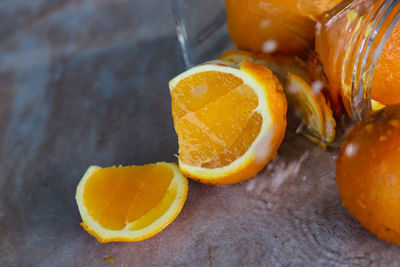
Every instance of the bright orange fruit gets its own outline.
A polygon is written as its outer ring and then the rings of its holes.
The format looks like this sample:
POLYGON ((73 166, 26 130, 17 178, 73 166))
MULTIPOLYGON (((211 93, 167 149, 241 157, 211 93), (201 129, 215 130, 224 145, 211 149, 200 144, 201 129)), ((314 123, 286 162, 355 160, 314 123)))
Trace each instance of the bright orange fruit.
POLYGON ((126 242, 139 241, 153 236, 169 225, 177 216, 182 208, 187 196, 188 186, 187 179, 180 173, 177 164, 160 162, 160 163, 138 166, 101 168, 97 166, 90 166, 79 183, 76 193, 76 200, 83 221, 81 226, 101 243, 115 241, 126 242))
POLYGON ((296 0, 285 1, 277 0, 227 0, 225 3, 227 15, 227 24, 230 36, 232 40, 238 48, 255 52, 294 54, 300 54, 306 51, 308 48, 313 46, 314 34, 314 27, 315 23, 298 9, 296 0))
POLYGON ((380 238, 400 245, 400 105, 386 107, 357 125, 350 131, 346 140, 342 143, 339 156, 337 160, 336 180, 340 196, 344 205, 355 218, 366 228, 380 238))
POLYGON ((309 132, 302 133, 309 139, 323 148, 326 149, 326 145, 330 143, 334 140, 336 132, 335 130, 336 122, 333 117, 333 113, 322 93, 314 93, 310 85, 301 78, 293 73, 289 72, 287 80, 287 87, 285 91, 288 97, 289 103, 297 114, 303 121, 309 132))
POLYGON ((243 61, 239 67, 232 63, 223 61, 216 61, 197 66, 181 74, 170 81, 170 89, 172 101, 172 112, 175 129, 178 135, 179 149, 179 166, 182 172, 192 178, 201 182, 212 184, 230 184, 240 182, 257 174, 275 155, 284 136, 286 125, 286 112, 287 108, 286 99, 281 85, 276 77, 266 67, 243 61))
POLYGON ((400 103, 400 32, 400 24, 398 24, 393 30, 391 34, 385 43, 383 49, 379 58, 376 65, 372 81, 372 89, 371 94, 373 99, 381 103, 381 104, 388 105, 400 103))
MULTIPOLYGON (((315 73, 310 73, 308 64, 296 58, 284 56, 275 56, 238 50, 229 50, 221 56, 222 60, 237 64, 243 60, 247 60, 254 63, 266 66, 272 70, 275 75, 279 78, 283 85, 284 90, 288 99, 289 105, 303 121, 308 131, 302 132, 308 139, 325 149, 327 144, 334 140, 336 132, 335 130, 336 122, 333 117, 333 113, 324 96, 320 91, 314 92, 309 84, 313 79, 322 79, 315 73)), ((322 83, 320 80, 316 81, 322 83)))
POLYGON ((319 21, 324 12, 331 10, 333 8, 341 2, 343 0, 297 0, 297 6, 299 10, 304 16, 308 16, 310 18, 315 21, 319 21))

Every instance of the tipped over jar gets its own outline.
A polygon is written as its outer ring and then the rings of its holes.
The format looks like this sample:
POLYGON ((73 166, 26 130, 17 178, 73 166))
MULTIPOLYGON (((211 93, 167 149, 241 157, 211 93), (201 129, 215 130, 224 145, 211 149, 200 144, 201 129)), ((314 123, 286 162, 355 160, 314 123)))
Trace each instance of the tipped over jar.
POLYGON ((400 17, 400 2, 396 0, 356 0, 354 1, 343 1, 324 15, 317 27, 316 42, 316 49, 329 83, 329 92, 334 110, 338 113, 342 105, 353 120, 360 120, 373 110, 379 109, 387 105, 400 103, 400 26, 398 22, 400 17))

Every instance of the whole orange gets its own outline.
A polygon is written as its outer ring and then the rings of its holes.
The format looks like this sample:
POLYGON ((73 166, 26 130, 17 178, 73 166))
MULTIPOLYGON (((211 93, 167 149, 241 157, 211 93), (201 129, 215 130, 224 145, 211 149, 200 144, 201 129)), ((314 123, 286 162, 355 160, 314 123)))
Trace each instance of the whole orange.
POLYGON ((336 179, 340 196, 343 204, 354 217, 367 229, 382 239, 400 245, 400 105, 387 107, 366 119, 354 127, 349 133, 347 138, 343 143, 340 150, 340 154, 337 160, 336 179))
POLYGON ((227 0, 225 3, 227 15, 227 24, 230 36, 232 40, 238 48, 255 52, 293 54, 300 54, 304 52, 313 44, 315 28, 315 23, 298 9, 296 0, 281 1, 275 0, 227 0))

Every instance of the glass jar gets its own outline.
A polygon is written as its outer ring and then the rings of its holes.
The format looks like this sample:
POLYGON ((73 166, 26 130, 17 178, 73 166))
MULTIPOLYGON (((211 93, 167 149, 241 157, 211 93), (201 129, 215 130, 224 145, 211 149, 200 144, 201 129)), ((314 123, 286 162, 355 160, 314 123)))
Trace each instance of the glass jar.
POLYGON ((346 111, 352 119, 359 120, 369 114, 373 108, 379 108, 378 102, 374 101, 371 96, 371 93, 374 75, 377 69, 377 63, 384 49, 390 49, 385 47, 385 42, 391 35, 396 25, 400 17, 400 0, 357 0, 353 1, 345 0, 323 16, 321 23, 317 25, 316 44, 316 49, 329 82, 330 93, 334 109, 338 110, 341 99, 346 111))
POLYGON ((177 37, 181 46, 182 55, 187 68, 194 66, 209 60, 217 58, 226 50, 234 47, 229 38, 226 22, 225 0, 171 0, 172 9, 176 22, 177 37))

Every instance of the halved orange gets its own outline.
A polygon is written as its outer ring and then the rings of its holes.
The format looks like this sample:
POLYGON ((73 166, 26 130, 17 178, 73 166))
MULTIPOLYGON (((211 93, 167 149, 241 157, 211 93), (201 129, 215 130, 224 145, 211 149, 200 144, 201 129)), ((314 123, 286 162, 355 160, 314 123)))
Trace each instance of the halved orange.
POLYGON ((305 62, 300 59, 286 56, 274 56, 239 50, 230 50, 223 54, 220 59, 231 64, 238 64, 243 60, 247 60, 254 63, 263 65, 271 69, 280 80, 282 84, 289 101, 289 106, 293 109, 306 125, 308 132, 302 132, 303 135, 313 142, 325 149, 327 144, 333 141, 336 133, 335 129, 336 125, 336 121, 333 117, 333 113, 325 97, 320 91, 314 92, 310 86, 311 81, 318 79, 315 81, 322 83, 318 72, 311 68, 312 63, 305 62))
POLYGON ((143 240, 155 235, 166 227, 178 216, 185 202, 188 190, 187 178, 180 173, 177 164, 161 162, 142 166, 116 167, 103 168, 96 166, 90 166, 82 178, 77 188, 76 195, 77 204, 83 221, 81 224, 84 229, 102 243, 115 241, 124 242, 130 242, 143 240))
POLYGON ((211 184, 230 184, 240 182, 254 176, 275 156, 284 136, 286 125, 286 118, 287 102, 281 84, 268 68, 243 60, 239 67, 226 61, 216 61, 197 66, 179 75, 169 82, 172 101, 172 113, 179 144, 179 166, 182 172, 192 178, 201 182, 211 184))

